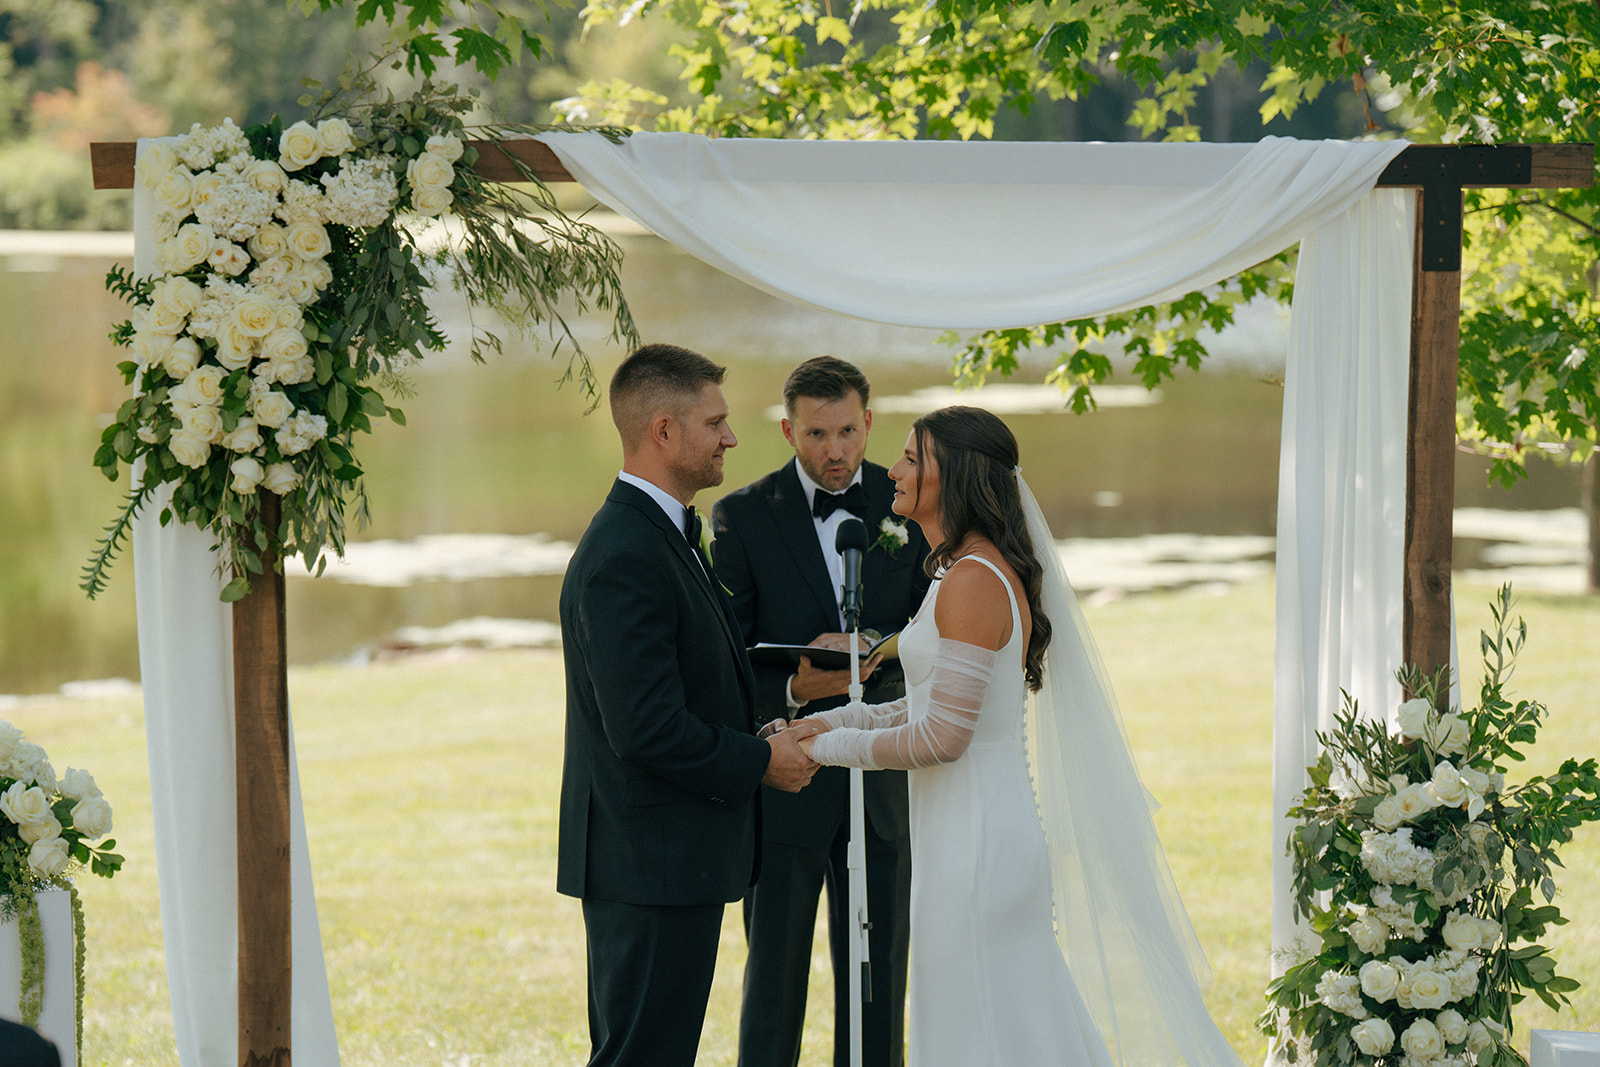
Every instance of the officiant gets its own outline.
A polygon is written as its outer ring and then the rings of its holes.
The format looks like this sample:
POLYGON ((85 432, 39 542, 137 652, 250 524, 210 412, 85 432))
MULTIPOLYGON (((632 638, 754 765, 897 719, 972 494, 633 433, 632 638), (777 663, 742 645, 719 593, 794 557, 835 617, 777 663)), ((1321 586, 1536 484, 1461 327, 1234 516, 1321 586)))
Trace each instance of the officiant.
MULTIPOLYGON (((919 529, 892 514, 894 487, 883 466, 864 460, 872 418, 869 382, 856 365, 825 355, 796 366, 784 385, 782 430, 795 459, 717 502, 713 511, 716 571, 729 593, 747 645, 762 643, 848 648, 841 611, 842 561, 834 546, 837 528, 850 516, 862 520, 875 544, 863 555, 861 627, 887 635, 900 630, 915 612, 930 584, 921 567, 929 549, 919 529)), ((841 768, 824 768, 800 795, 764 790, 762 801, 762 873, 743 905, 748 948, 739 1037, 739 1067, 793 1067, 799 1060, 816 911, 823 886, 827 888, 834 985, 836 1067, 849 1065, 849 939, 855 928, 848 901, 849 774, 841 768)), ((904 771, 878 771, 865 774, 866 850, 871 998, 863 1013, 863 1063, 899 1066, 903 1061, 910 877, 907 783, 904 771)), ((759 723, 798 717, 844 703, 850 671, 823 669, 802 656, 797 666, 756 666, 756 716, 759 723)), ((867 702, 890 701, 904 694, 904 680, 896 660, 886 660, 865 677, 867 702)))

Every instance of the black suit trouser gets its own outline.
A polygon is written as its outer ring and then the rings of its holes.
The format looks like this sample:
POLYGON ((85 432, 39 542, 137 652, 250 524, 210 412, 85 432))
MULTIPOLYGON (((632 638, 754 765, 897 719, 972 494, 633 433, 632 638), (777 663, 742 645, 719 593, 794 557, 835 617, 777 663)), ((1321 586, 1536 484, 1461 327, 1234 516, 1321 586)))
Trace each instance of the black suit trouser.
MULTIPOLYGON (((829 904, 829 944, 835 983, 834 1067, 850 1067, 849 998, 850 938, 854 936, 854 917, 849 913, 848 824, 846 819, 831 840, 816 846, 793 846, 764 839, 761 877, 743 903, 748 950, 740 1023, 738 1067, 796 1067, 800 1057, 816 912, 822 889, 826 884, 829 904)), ((869 829, 865 835, 872 998, 863 1009, 863 1064, 872 1067, 900 1067, 904 1059, 906 979, 909 941, 910 839, 885 840, 869 829)))
POLYGON ((694 1067, 714 972, 724 906, 649 906, 585 899, 582 903, 587 938, 589 1019, 592 1049, 589 1067, 694 1067))

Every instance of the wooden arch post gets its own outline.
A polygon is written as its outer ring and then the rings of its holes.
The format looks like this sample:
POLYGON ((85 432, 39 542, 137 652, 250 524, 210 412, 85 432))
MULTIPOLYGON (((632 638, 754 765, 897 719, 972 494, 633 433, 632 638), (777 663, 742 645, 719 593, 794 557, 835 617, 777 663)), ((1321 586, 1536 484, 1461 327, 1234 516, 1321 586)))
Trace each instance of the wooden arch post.
MULTIPOLYGON (((1451 624, 1450 588, 1456 389, 1459 328, 1462 189, 1483 187, 1562 188, 1591 186, 1595 177, 1593 145, 1420 145, 1407 148, 1381 175, 1377 185, 1418 189, 1417 236, 1414 271, 1405 535, 1404 660, 1427 670, 1449 663, 1451 624)), ((233 631, 239 837, 239 1062, 246 1067, 289 1067, 291 1021, 290 821, 284 575, 274 566, 234 608, 233 631)), ((551 150, 540 142, 470 142, 480 153, 474 170, 486 180, 519 182, 529 170, 546 183, 574 180, 551 150)), ((95 189, 132 188, 136 145, 122 142, 90 145, 95 189)))
POLYGON ((1402 152, 1379 177, 1378 186, 1417 188, 1416 234, 1413 275, 1409 389, 1402 661, 1428 672, 1450 664, 1452 623, 1451 576, 1454 495, 1455 433, 1459 344, 1463 188, 1586 188, 1594 182, 1594 148, 1588 144, 1550 145, 1414 145, 1402 152))

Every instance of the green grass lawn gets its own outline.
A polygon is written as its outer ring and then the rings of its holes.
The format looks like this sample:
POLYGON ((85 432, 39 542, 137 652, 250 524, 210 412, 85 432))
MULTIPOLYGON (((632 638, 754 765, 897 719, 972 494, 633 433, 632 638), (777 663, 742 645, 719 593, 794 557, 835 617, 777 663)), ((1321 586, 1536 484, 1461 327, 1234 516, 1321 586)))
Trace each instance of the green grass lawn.
MULTIPOLYGON (((334 666, 295 670, 289 684, 329 975, 344 1062, 355 1067, 561 1065, 582 1062, 587 1051, 582 924, 577 903, 553 893, 563 686, 557 654, 462 652, 400 659, 361 668, 334 666)), ((1164 806, 1157 819, 1173 868, 1215 972, 1207 1003, 1246 1063, 1259 1062, 1266 1045, 1252 1030, 1268 971, 1273 587, 1261 582, 1229 590, 1143 596, 1089 609, 1090 619, 1109 665, 1147 784, 1164 806)), ((89 936, 84 1053, 86 1065, 176 1065, 161 942, 141 707, 137 698, 61 699, 35 700, 0 713, 45 747, 58 765, 90 768, 116 809, 118 848, 129 860, 116 880, 81 879, 89 936)), ((1529 769, 1546 771, 1566 755, 1600 755, 1600 600, 1527 596, 1519 603, 1532 635, 1511 693, 1544 701, 1553 713, 1529 769)), ((1585 983, 1568 1013, 1526 1010, 1518 1023, 1521 1046, 1531 1028, 1588 1029, 1600 1022, 1599 834, 1590 828, 1566 854, 1561 905, 1572 921, 1552 938, 1565 972, 1585 983)), ((733 1065, 743 947, 734 909, 730 907, 700 1063, 733 1065)), ((830 1064, 829 967, 819 942, 803 1064, 830 1064)), ((1489 588, 1457 590, 1468 701, 1476 702, 1476 632, 1488 623, 1489 588)))

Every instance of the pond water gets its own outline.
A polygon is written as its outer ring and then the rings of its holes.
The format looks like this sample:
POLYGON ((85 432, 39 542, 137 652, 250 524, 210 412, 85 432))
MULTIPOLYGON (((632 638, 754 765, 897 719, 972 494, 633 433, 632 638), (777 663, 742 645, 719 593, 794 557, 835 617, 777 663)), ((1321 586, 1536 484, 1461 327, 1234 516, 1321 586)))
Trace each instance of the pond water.
MULTIPOLYGON (((353 536, 349 560, 317 581, 291 571, 288 619, 291 663, 358 657, 436 642, 537 643, 551 640, 562 565, 620 465, 620 451, 604 411, 587 416, 576 390, 555 388, 561 367, 511 337, 504 356, 483 367, 452 351, 416 367, 404 430, 385 423, 361 445, 374 524, 353 536)), ((1019 435, 1025 471, 1063 545, 1076 582, 1092 595, 1249 578, 1270 572, 1274 524, 1284 322, 1277 309, 1261 309, 1215 343, 1215 369, 1165 384, 1153 397, 1136 384, 1103 390, 1099 412, 1073 417, 1035 366, 1021 379, 962 397, 1002 412, 1019 435)), ((132 260, 128 235, 12 234, 0 238, 0 694, 37 694, 76 680, 138 677, 131 561, 118 560, 109 590, 91 603, 78 588, 79 571, 128 485, 108 483, 90 463, 100 429, 126 394, 106 332, 126 311, 101 285, 111 263, 132 260)), ((879 326, 811 311, 756 292, 649 236, 622 236, 627 255, 624 281, 644 337, 692 346, 731 367, 725 388, 740 445, 727 456, 725 490, 776 468, 789 455, 773 414, 783 378, 798 360, 827 352, 859 363, 873 381, 875 418, 868 455, 892 463, 914 416, 948 399, 950 352, 934 331, 879 326)), ((1566 576, 1582 557, 1576 473, 1542 464, 1513 494, 1485 487, 1482 461, 1461 457, 1457 505, 1473 509, 1472 540, 1457 544, 1458 566, 1553 566, 1566 576)), ((584 325, 602 381, 624 354, 584 325)), ((463 323, 464 309, 442 294, 437 309, 446 327, 463 323)))

